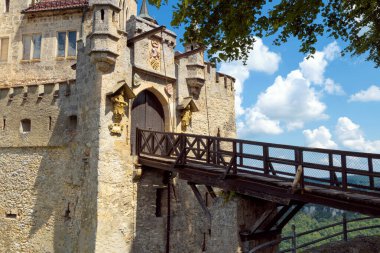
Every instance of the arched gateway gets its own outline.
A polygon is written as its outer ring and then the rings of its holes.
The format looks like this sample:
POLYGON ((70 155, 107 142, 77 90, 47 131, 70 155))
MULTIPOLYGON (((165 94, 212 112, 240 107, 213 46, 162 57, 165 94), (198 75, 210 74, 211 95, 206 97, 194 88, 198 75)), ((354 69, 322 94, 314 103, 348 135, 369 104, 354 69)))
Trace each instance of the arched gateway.
POLYGON ((153 93, 148 90, 143 90, 145 91, 140 92, 138 96, 134 100, 132 105, 131 118, 131 140, 132 154, 135 154, 135 148, 136 128, 146 129, 156 131, 164 131, 165 127, 164 116, 164 111, 162 105, 158 99, 153 93))

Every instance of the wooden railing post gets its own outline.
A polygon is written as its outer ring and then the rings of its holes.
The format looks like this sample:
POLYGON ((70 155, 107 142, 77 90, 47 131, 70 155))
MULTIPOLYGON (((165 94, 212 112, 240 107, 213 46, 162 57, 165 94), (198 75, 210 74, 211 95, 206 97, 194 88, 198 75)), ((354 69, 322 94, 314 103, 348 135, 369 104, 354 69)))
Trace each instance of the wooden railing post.
POLYGON ((180 139, 181 137, 181 154, 182 152, 181 164, 184 165, 186 164, 187 157, 186 144, 186 135, 182 134, 181 133, 180 139))
POLYGON ((343 230, 343 239, 346 243, 348 241, 348 237, 347 222, 347 218, 345 213, 344 212, 342 220, 343 230))
POLYGON ((263 146, 263 159, 264 173, 265 175, 269 175, 269 150, 268 146, 263 146))
POLYGON ((296 253, 297 251, 297 243, 296 239, 297 235, 296 232, 296 227, 294 224, 291 226, 292 230, 292 253, 296 253))
POLYGON ((334 165, 333 160, 333 155, 334 154, 330 153, 328 155, 329 159, 328 157, 329 161, 329 166, 330 172, 329 170, 330 178, 330 186, 334 186, 334 183, 335 179, 334 174, 335 172, 331 170, 334 165))
POLYGON ((217 140, 215 137, 213 140, 213 145, 212 143, 213 147, 213 151, 212 162, 215 166, 217 163, 217 140))
POLYGON ((302 149, 297 148, 296 150, 295 148, 295 159, 297 164, 296 167, 296 177, 298 172, 298 171, 301 165, 302 171, 299 173, 302 173, 298 176, 300 176, 299 183, 301 190, 305 189, 304 188, 304 177, 303 160, 303 153, 302 149))
POLYGON ((236 140, 234 141, 233 142, 233 155, 231 159, 233 159, 233 174, 236 175, 237 175, 237 163, 238 159, 237 154, 237 144, 236 140))
POLYGON ((136 145, 136 155, 139 156, 140 156, 141 150, 141 145, 142 139, 141 141, 142 137, 141 134, 142 134, 140 129, 138 128, 136 128, 136 143, 133 144, 136 145))
POLYGON ((346 159, 346 155, 341 155, 341 159, 342 175, 342 186, 343 190, 347 190, 347 168, 346 159))
POLYGON ((370 175, 369 178, 370 186, 371 190, 374 190, 375 186, 375 182, 373 174, 373 160, 370 156, 368 159, 368 166, 370 175))

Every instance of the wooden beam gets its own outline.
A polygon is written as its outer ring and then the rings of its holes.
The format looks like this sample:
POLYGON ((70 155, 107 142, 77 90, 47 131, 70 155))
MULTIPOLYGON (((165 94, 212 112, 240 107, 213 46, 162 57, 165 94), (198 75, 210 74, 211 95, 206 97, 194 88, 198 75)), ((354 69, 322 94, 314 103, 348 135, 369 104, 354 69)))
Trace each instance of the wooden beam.
POLYGON ((155 34, 159 32, 163 31, 167 28, 165 26, 161 26, 159 27, 158 27, 143 33, 129 39, 128 40, 127 45, 129 46, 133 45, 136 41, 140 40, 155 34))
POLYGON ((211 214, 207 207, 205 202, 202 197, 198 189, 194 183, 188 182, 188 183, 192 190, 201 207, 205 213, 210 223, 211 223, 211 214))
POLYGON ((301 178, 302 180, 303 170, 303 166, 301 165, 299 165, 297 169, 297 171, 293 182, 291 191, 293 195, 297 190, 298 186, 300 186, 301 178))
POLYGON ((206 189, 207 189, 211 197, 214 199, 217 197, 212 187, 207 185, 206 184, 206 189))
POLYGON ((251 228, 250 230, 251 234, 254 234, 263 224, 268 218, 272 213, 276 211, 277 207, 276 207, 269 209, 264 212, 251 228))
POLYGON ((304 206, 304 203, 298 203, 293 209, 281 222, 277 227, 277 228, 282 230, 285 225, 293 218, 295 214, 297 214, 300 209, 304 206))

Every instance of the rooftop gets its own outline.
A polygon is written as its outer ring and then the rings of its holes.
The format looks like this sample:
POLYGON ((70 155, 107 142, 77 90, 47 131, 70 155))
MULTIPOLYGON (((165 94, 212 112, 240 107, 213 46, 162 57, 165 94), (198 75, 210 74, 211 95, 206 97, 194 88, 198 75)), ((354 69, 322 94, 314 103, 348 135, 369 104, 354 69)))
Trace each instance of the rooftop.
POLYGON ((26 13, 28 13, 45 11, 60 10, 69 9, 73 9, 87 7, 88 5, 88 0, 42 0, 37 3, 31 5, 26 9, 21 12, 26 13))

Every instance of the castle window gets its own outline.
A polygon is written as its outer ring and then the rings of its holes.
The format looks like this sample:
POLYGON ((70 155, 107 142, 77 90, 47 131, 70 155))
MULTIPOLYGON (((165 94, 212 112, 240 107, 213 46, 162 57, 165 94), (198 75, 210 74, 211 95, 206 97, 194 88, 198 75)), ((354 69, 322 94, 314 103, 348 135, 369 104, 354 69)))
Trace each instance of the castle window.
POLYGON ((59 32, 58 35, 58 56, 61 57, 75 57, 76 55, 76 51, 77 47, 76 42, 77 44, 77 35, 76 31, 68 31, 66 32, 59 32))
POLYGON ((9 38, 0 38, 0 62, 6 62, 8 59, 9 40, 9 38))
POLYGON ((3 124, 2 129, 3 131, 6 130, 6 119, 4 116, 3 120, 3 124))
POLYGON ((77 116, 75 115, 71 115, 70 117, 69 115, 68 124, 68 130, 73 131, 75 131, 77 128, 77 116))
POLYGON ((31 131, 31 120, 29 119, 23 119, 22 121, 21 119, 20 132, 23 133, 27 133, 31 131))
POLYGON ((77 32, 75 31, 66 31, 64 32, 58 32, 57 39, 57 57, 74 57, 76 56, 77 44, 77 32))
POLYGON ((32 35, 23 35, 22 42, 23 40, 23 60, 40 59, 41 55, 41 49, 42 35, 40 34, 36 34, 32 35))
POLYGON ((10 5, 10 0, 5 0, 5 8, 4 12, 7 13, 8 13, 10 8, 9 9, 10 5))
POLYGON ((163 217, 168 214, 167 213, 168 209, 167 204, 167 199, 168 189, 166 188, 157 188, 156 191, 156 205, 155 216, 158 217, 163 217))
POLYGON ((101 11, 101 20, 104 21, 105 13, 103 9, 101 11))
POLYGON ((49 122, 48 129, 51 130, 52 130, 52 118, 53 117, 49 116, 49 122))

